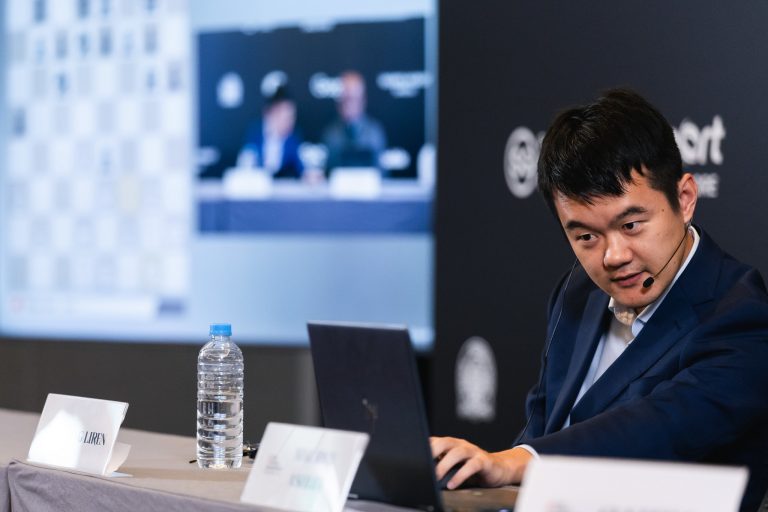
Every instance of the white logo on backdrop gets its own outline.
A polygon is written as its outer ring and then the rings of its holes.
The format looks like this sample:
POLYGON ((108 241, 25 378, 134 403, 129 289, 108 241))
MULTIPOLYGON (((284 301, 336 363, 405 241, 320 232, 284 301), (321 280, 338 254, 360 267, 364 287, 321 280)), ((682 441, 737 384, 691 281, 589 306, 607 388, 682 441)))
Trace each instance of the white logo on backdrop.
MULTIPOLYGON (((514 197, 525 198, 531 195, 536 188, 537 174, 537 165, 543 133, 536 135, 528 128, 522 126, 516 128, 509 137, 505 148, 504 169, 507 184, 514 197)), ((700 127, 692 121, 686 118, 673 130, 684 164, 689 166, 722 165, 724 161, 722 143, 726 136, 726 130, 721 116, 715 114, 711 124, 700 127)), ((699 188, 699 197, 714 198, 719 196, 720 174, 712 172, 706 173, 693 173, 699 188)))
POLYGON ((338 77, 331 77, 324 73, 320 72, 312 75, 309 81, 309 89, 312 96, 318 99, 322 99, 329 98, 334 99, 339 97, 342 91, 341 79, 338 77))
MULTIPOLYGON (((424 71, 403 72, 395 71, 379 73, 376 78, 376 85, 381 89, 389 92, 393 97, 404 98, 416 96, 419 91, 428 87, 433 83, 432 75, 424 71)), ((341 78, 337 76, 333 77, 319 71, 311 76, 309 82, 310 93, 317 99, 335 99, 339 97, 342 91, 341 78)))
MULTIPOLYGON (((711 124, 700 127, 689 119, 683 119, 679 127, 674 129, 675 136, 684 164, 691 166, 714 164, 719 166, 723 164, 724 159, 722 151, 722 143, 726 135, 725 127, 721 116, 715 114, 711 124)), ((693 173, 699 188, 699 197, 716 198, 719 194, 720 177, 718 173, 711 172, 707 173, 693 173)))
POLYGON ((505 148, 504 169, 507 184, 514 197, 525 198, 531 195, 537 186, 537 165, 543 133, 537 137, 528 127, 516 127, 509 137, 505 148))
POLYGON ((419 90, 425 89, 431 85, 433 81, 431 74, 424 71, 400 72, 393 71, 380 73, 377 77, 376 82, 379 88, 389 91, 392 96, 398 98, 412 97, 416 96, 419 90))
POLYGON ((455 370, 456 414, 461 419, 476 422, 490 422, 496 417, 497 369, 494 353, 489 343, 481 337, 471 337, 462 344, 457 357, 455 370))
POLYGON ((719 115, 715 115, 711 125, 706 125, 701 128, 689 119, 684 119, 674 131, 675 136, 683 162, 689 165, 706 165, 710 163, 717 165, 723 165, 722 142, 726 135, 725 128, 722 119, 719 115))
POLYGON ((217 97, 219 106, 223 108, 234 108, 239 107, 242 103, 244 91, 243 83, 241 77, 236 73, 230 72, 223 75, 220 79, 217 85, 217 97))
POLYGON ((278 88, 287 84, 288 78, 285 72, 278 70, 267 73, 262 79, 260 88, 262 96, 266 98, 270 98, 277 92, 278 88))

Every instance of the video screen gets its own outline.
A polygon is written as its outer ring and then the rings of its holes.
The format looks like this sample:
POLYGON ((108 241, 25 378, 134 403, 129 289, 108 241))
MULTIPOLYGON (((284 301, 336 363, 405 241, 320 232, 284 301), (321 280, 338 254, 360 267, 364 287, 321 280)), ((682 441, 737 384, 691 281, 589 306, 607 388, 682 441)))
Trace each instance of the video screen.
POLYGON ((436 20, 434 2, 375 2, 291 0, 277 4, 234 0, 6 0, 0 11, 4 35, 0 117, 5 125, 0 136, 0 333, 11 336, 130 341, 201 342, 212 322, 230 322, 239 343, 304 344, 309 319, 409 324, 417 348, 428 349, 432 341, 432 206, 435 178, 436 20))

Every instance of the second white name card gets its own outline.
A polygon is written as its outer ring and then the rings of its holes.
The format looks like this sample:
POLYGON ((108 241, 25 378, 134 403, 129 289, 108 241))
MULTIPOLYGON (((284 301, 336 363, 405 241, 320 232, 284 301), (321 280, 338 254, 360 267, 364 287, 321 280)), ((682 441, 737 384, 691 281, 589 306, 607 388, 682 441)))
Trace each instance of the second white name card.
POLYGON ((265 431, 254 464, 241 497, 241 501, 270 508, 299 512, 342 512, 348 493, 369 439, 368 434, 278 423, 269 423, 265 431))

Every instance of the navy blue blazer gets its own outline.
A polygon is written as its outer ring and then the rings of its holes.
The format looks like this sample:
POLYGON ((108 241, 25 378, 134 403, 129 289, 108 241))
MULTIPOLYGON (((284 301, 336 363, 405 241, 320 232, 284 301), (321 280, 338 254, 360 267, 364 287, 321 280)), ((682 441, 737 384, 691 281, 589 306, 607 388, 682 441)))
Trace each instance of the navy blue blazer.
POLYGON ((768 296, 760 273, 723 252, 710 237, 697 228, 702 236, 696 254, 639 335, 573 407, 599 341, 610 321, 609 297, 592 282, 581 267, 574 268, 569 283, 565 276, 550 300, 548 333, 549 349, 542 364, 543 374, 539 384, 529 393, 526 406, 529 422, 517 443, 527 443, 541 454, 555 454, 685 461, 749 466, 750 477, 741 510, 756 511, 768 485, 768 296), (572 426, 561 429, 570 412, 572 426))
MULTIPOLYGON (((301 138, 294 132, 284 139, 282 150, 282 158, 280 167, 273 177, 277 179, 286 178, 291 178, 296 179, 300 178, 303 172, 303 164, 299 155, 299 148, 301 144, 301 138)), ((261 121, 250 124, 246 137, 244 148, 250 149, 256 153, 257 160, 256 165, 263 166, 264 135, 261 121)))

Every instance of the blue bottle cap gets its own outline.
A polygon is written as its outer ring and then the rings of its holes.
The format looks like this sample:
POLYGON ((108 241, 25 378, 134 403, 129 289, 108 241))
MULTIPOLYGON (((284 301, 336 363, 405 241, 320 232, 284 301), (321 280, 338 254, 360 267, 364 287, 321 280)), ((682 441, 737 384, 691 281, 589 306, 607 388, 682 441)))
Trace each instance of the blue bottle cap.
POLYGON ((231 336, 232 332, 231 328, 231 324, 211 324, 209 334, 212 336, 216 335, 231 336))

